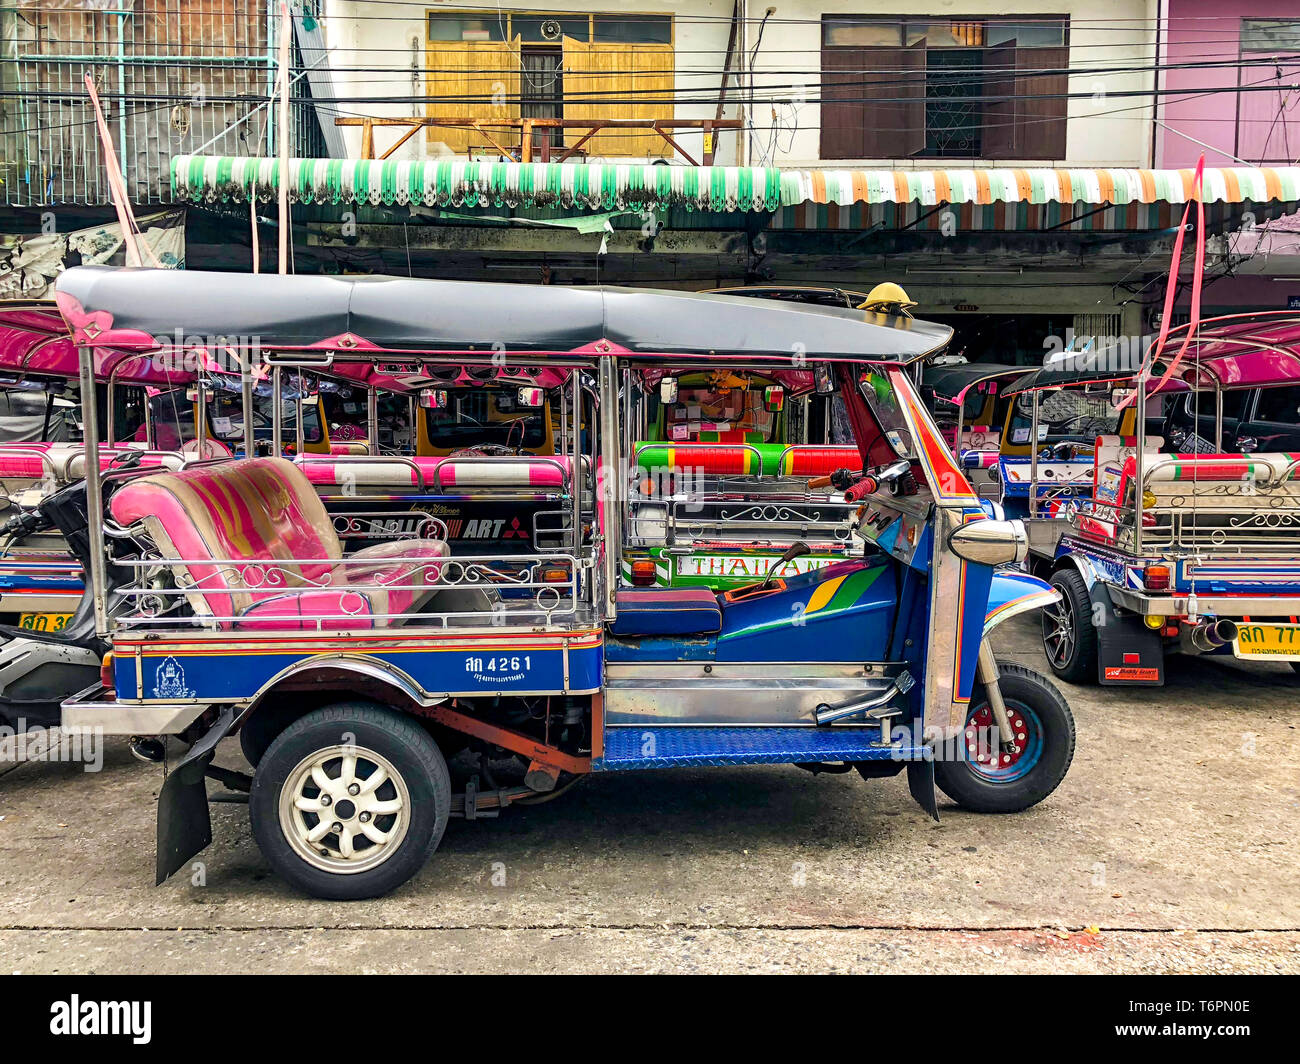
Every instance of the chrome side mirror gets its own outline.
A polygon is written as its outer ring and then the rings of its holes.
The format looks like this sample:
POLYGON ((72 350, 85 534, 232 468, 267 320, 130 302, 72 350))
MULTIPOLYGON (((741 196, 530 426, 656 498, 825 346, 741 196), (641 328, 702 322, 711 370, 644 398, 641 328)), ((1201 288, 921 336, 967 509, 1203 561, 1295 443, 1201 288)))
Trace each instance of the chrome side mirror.
POLYGON ((834 395, 837 390, 831 366, 823 361, 814 365, 814 387, 817 395, 834 395))

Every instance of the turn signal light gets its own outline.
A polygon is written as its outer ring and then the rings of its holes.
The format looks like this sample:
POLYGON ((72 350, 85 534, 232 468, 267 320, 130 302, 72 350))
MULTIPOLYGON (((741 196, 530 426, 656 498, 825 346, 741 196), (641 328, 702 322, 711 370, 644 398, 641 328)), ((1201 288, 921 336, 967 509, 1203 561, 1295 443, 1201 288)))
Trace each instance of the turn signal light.
POLYGON ((1144 571, 1143 580, 1145 588, 1152 591, 1165 591, 1170 589, 1171 583, 1170 567, 1163 565, 1148 565, 1144 571))
POLYGON ((102 659, 100 671, 100 680, 103 687, 110 689, 115 689, 115 657, 113 653, 109 652, 102 659))
POLYGON ((654 586, 656 581, 656 569, 654 560, 638 560, 632 562, 631 581, 634 586, 641 587, 654 586))
POLYGON ((566 568, 559 567, 543 569, 541 575, 541 582, 546 583, 567 583, 569 579, 569 570, 566 568))

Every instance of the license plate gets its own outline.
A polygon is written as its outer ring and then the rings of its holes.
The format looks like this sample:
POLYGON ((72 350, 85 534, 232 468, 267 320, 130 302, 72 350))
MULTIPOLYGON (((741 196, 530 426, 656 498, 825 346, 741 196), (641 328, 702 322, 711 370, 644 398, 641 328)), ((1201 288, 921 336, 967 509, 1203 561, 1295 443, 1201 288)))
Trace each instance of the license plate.
POLYGON ((1300 660, 1300 624, 1265 624, 1243 623, 1239 625, 1237 638, 1234 642, 1234 653, 1240 658, 1269 658, 1277 660, 1300 660))
POLYGON ((37 631, 61 631, 72 617, 72 613, 24 613, 19 615, 18 627, 25 629, 37 631))

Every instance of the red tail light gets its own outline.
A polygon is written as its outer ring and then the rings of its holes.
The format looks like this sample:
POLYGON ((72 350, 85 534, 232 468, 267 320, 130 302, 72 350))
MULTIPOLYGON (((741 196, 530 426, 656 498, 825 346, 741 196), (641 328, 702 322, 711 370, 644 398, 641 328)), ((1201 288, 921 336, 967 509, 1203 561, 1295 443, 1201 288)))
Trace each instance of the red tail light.
POLYGON ((633 586, 641 587, 654 586, 656 582, 656 568, 654 560, 637 560, 632 563, 631 577, 633 586))
POLYGON ((1144 587, 1148 590, 1155 591, 1168 591, 1171 586, 1171 575, 1170 568, 1165 565, 1150 565, 1145 568, 1143 578, 1144 587))

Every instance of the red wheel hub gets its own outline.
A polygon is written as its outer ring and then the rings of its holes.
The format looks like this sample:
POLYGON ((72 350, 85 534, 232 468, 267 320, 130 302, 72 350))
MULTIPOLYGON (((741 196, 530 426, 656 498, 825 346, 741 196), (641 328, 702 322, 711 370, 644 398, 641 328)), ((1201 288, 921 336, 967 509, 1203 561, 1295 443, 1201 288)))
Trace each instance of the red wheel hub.
POLYGON ((982 769, 989 772, 1009 769, 1018 762, 1028 745, 1029 731, 1028 724, 1022 713, 1009 704, 1007 714, 1012 730, 1012 738, 1015 749, 1000 749, 1000 742, 1005 737, 998 735, 998 743, 993 743, 993 736, 996 726, 990 706, 985 705, 968 719, 965 732, 966 756, 982 769))

